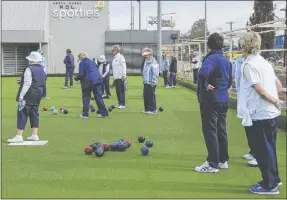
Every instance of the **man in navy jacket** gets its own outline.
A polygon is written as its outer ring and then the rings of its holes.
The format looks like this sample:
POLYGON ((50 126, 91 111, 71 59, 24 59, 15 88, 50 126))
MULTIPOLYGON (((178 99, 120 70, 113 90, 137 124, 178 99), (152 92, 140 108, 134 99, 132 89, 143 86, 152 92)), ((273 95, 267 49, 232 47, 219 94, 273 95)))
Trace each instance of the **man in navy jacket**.
POLYGON ((229 97, 228 90, 231 86, 232 82, 232 67, 230 62, 226 58, 222 50, 224 40, 223 36, 217 33, 214 33, 209 36, 207 44, 209 52, 206 56, 198 73, 198 99, 200 104, 200 108, 202 124, 202 129, 206 145, 208 152, 208 156, 206 160, 202 165, 195 168, 196 172, 214 173, 218 172, 218 168, 223 169, 227 169, 228 167, 227 161, 229 160, 228 149, 228 143, 226 131, 226 118, 228 109, 229 97))
POLYGON ((99 112, 98 117, 102 117, 101 118, 110 116, 109 115, 109 114, 104 103, 102 96, 102 84, 103 82, 102 77, 98 69, 97 68, 96 63, 88 58, 87 59, 88 54, 85 52, 80 52, 78 56, 79 60, 80 60, 79 69, 79 75, 78 75, 74 78, 76 81, 80 80, 81 82, 82 94, 83 106, 83 110, 81 115, 79 116, 82 118, 88 118, 89 116, 89 106, 90 102, 91 92, 93 92, 94 96, 99 112))

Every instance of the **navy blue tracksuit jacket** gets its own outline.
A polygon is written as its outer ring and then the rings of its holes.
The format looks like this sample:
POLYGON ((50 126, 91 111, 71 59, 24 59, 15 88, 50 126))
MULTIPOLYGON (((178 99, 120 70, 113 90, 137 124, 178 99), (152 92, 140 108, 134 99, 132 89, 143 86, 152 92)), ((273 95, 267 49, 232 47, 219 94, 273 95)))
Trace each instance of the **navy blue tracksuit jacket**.
POLYGON ((226 58, 222 50, 214 50, 207 54, 200 69, 198 73, 198 98, 199 102, 221 103, 225 103, 229 102, 229 97, 228 90, 232 84, 232 66, 230 62, 226 58), (208 83, 216 88, 211 91, 207 91, 208 83))
POLYGON ((94 84, 98 84, 103 82, 102 79, 102 77, 97 67, 96 63, 88 58, 87 58, 82 61, 81 62, 79 66, 79 74, 76 78, 75 76, 75 80, 80 80, 81 82, 82 89, 87 88, 94 84))

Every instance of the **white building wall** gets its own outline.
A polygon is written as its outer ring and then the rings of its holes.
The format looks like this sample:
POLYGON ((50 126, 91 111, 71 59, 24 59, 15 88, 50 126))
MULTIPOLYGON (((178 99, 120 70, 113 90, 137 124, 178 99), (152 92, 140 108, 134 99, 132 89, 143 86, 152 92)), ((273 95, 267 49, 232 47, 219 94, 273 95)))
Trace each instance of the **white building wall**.
MULTIPOLYGON (((90 58, 98 56, 104 53, 105 37, 105 31, 107 31, 109 27, 109 1, 104 1, 104 7, 100 9, 99 16, 94 17, 93 12, 98 9, 94 7, 97 3, 97 1, 62 1, 64 2, 56 1, 2 1, 2 22, 3 34, 2 32, 3 43, 14 43, 16 47, 18 43, 28 43, 41 44, 45 57, 49 60, 48 73, 65 73, 65 66, 63 62, 66 49, 70 48, 72 50, 76 61, 78 52, 82 50, 88 52, 90 58), (54 15, 57 11, 63 14, 66 13, 70 16, 62 17, 61 18, 54 15), (79 16, 82 12, 82 16, 72 17, 76 12, 79 16)), ((76 72, 78 69, 78 65, 76 65, 76 72)))
MULTIPOLYGON (((83 18, 79 17, 75 18, 71 18, 67 17, 62 19, 56 18, 52 15, 53 10, 59 9, 59 5, 55 4, 55 2, 50 2, 50 14, 49 12, 50 20, 50 31, 49 33, 51 38, 50 45, 50 50, 52 54, 50 59, 49 59, 52 64, 51 68, 54 70, 54 73, 65 73, 65 66, 63 63, 64 58, 66 49, 71 49, 76 61, 77 61, 77 55, 81 50, 88 52, 90 58, 97 56, 104 53, 105 37, 105 31, 107 31, 109 26, 109 7, 108 2, 105 2, 105 7, 101 10, 100 15, 98 18, 93 17, 89 18, 83 18)), ((88 10, 94 10, 94 6, 97 1, 86 1, 81 3, 81 5, 74 5, 73 8, 77 9, 82 8, 88 10)), ((76 72, 78 69, 78 63, 76 63, 76 72)))

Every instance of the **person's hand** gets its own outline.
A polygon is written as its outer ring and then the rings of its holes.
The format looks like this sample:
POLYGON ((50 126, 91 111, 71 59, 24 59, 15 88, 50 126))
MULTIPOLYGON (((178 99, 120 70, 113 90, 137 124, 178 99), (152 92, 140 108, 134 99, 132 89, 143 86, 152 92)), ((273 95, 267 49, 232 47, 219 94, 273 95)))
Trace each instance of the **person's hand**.
POLYGON ((17 80, 17 84, 20 85, 21 81, 22 80, 17 80))
POLYGON ((18 102, 22 102, 24 100, 22 98, 18 98, 18 102))
POLYGON ((215 89, 215 87, 209 84, 208 83, 207 90, 207 91, 215 89))
POLYGON ((280 109, 285 105, 284 101, 283 101, 279 99, 275 101, 274 104, 278 110, 282 110, 280 109))
POLYGON ((125 78, 127 77, 123 76, 122 77, 122 81, 125 81, 125 78))

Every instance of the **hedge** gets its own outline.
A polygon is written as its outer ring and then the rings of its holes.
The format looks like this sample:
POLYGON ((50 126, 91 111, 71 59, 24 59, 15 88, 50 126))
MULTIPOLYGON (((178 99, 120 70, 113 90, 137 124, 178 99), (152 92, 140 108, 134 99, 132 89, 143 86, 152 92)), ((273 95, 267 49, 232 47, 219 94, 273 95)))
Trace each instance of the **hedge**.
MULTIPOLYGON (((197 91, 197 85, 191 82, 178 79, 177 78, 177 83, 183 86, 192 90, 197 91)), ((279 119, 280 119, 278 123, 278 127, 281 129, 285 130, 286 132, 286 110, 285 110, 281 112, 281 115, 279 119)), ((237 100, 236 96, 232 95, 230 95, 230 104, 229 104, 231 108, 236 109, 237 107, 237 100)))

